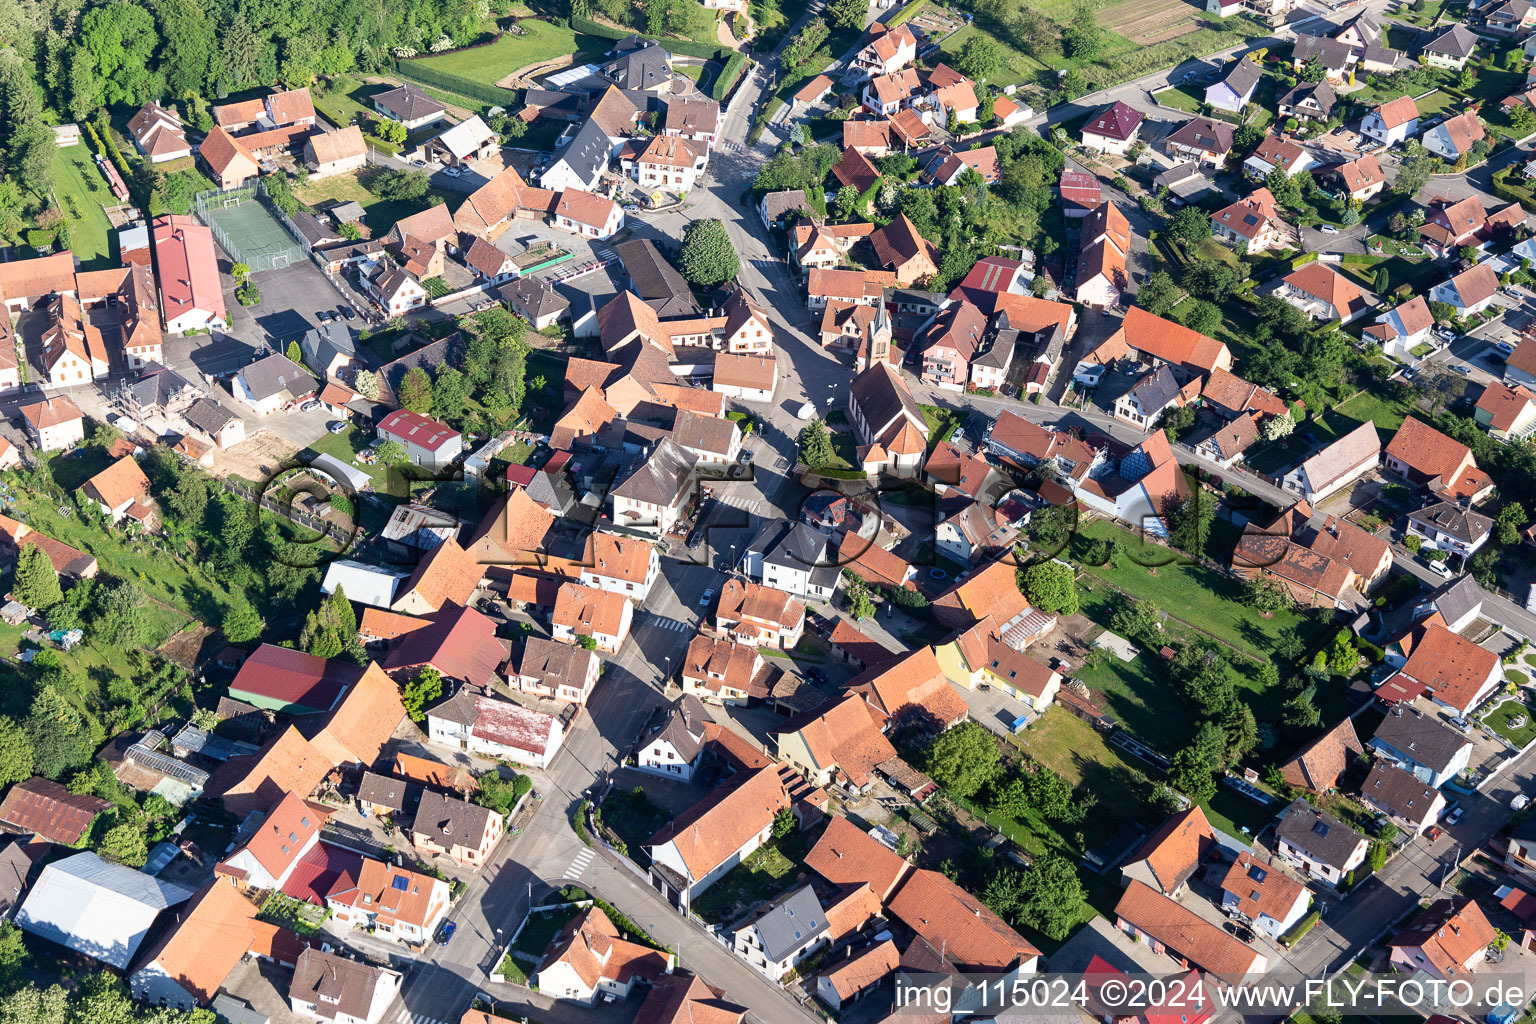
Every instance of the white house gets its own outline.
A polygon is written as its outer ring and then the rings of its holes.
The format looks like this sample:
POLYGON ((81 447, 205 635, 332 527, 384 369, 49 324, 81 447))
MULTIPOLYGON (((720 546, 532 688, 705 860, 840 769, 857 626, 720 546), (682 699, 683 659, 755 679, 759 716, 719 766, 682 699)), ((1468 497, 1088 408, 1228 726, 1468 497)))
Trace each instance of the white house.
POLYGON ((262 820, 249 840, 221 862, 220 873, 242 879, 249 887, 261 889, 281 889, 299 862, 319 841, 320 831, 328 817, 318 812, 297 794, 289 793, 262 820))
POLYGON ((1419 115, 1416 104, 1411 96, 1404 95, 1382 104, 1365 115, 1361 123, 1361 134, 1386 146, 1392 146, 1418 134, 1419 115))
POLYGON ((1365 862, 1370 840, 1334 817, 1298 799, 1287 808, 1276 831, 1277 851, 1282 859, 1311 877, 1336 887, 1353 871, 1365 862))
POLYGON ((685 693, 674 705, 665 725, 641 741, 636 752, 636 768, 686 782, 690 782, 706 748, 707 726, 714 722, 698 697, 685 693))
POLYGON ((1082 129, 1082 142, 1085 148, 1123 156, 1136 141, 1145 115, 1119 100, 1092 116, 1082 129))
POLYGON ((1444 302, 1455 308, 1457 317, 1464 317, 1479 313, 1488 308, 1497 292, 1499 284, 1498 276, 1487 263, 1476 265, 1433 287, 1430 293, 1430 300, 1444 302))
POLYGON ((379 1024, 398 993, 401 985, 401 973, 307 946, 299 956, 288 992, 290 1007, 295 1014, 336 1024, 379 1024))
POLYGON ((596 532, 589 540, 579 579, 583 585, 620 594, 636 602, 645 600, 660 571, 659 555, 653 545, 642 540, 596 532))
POLYGON ((567 189, 560 194, 552 223, 556 227, 587 238, 606 239, 613 236, 623 227, 624 215, 621 207, 611 200, 579 189, 567 189))
POLYGON ((771 764, 761 768, 735 787, 717 787, 697 804, 668 823, 645 846, 652 860, 651 881, 666 895, 677 893, 686 905, 758 849, 771 836, 776 813, 791 806, 776 766, 771 764))
POLYGON ((768 522, 755 538, 742 545, 740 568, 744 575, 769 587, 798 597, 829 601, 841 578, 838 559, 829 554, 827 537, 804 523, 774 520, 768 522))
POLYGON ((1437 789, 1469 768, 1473 747, 1472 740, 1441 721, 1437 716, 1399 705, 1386 715, 1372 739, 1365 744, 1380 757, 1389 759, 1411 773, 1418 779, 1437 789))
POLYGON ((1408 518, 1408 533, 1421 538, 1421 546, 1469 558, 1483 547, 1491 537, 1494 521, 1490 517, 1474 512, 1457 502, 1439 501, 1410 514, 1408 518))
POLYGON ((1446 807, 1446 796, 1386 758, 1374 763, 1360 790, 1361 800, 1368 806, 1385 815, 1410 836, 1421 835, 1438 820, 1446 807))
POLYGON ((429 303, 429 294, 410 272, 386 258, 365 267, 358 278, 361 287, 391 318, 403 315, 412 310, 424 307, 429 303))
POLYGON ((1374 423, 1367 421, 1348 434, 1315 453, 1286 473, 1281 482, 1282 488, 1299 496, 1313 505, 1380 466, 1382 447, 1374 423))
POLYGON ((370 857, 364 857, 352 886, 337 885, 327 896, 326 903, 336 922, 364 929, 372 934, 419 947, 427 944, 450 907, 450 893, 447 881, 370 857))
POLYGON ((628 941, 601 908, 592 906, 576 914, 551 941, 550 948, 532 980, 541 994, 590 1006, 600 997, 608 1002, 628 997, 635 986, 643 981, 653 981, 672 970, 672 955, 650 946, 628 941))
POLYGON ((1486 138, 1486 131, 1476 111, 1467 110, 1436 125, 1423 134, 1422 143, 1427 150, 1447 161, 1454 163, 1462 157, 1467 155, 1476 143, 1486 138))
POLYGON ((508 681, 515 681, 523 693, 573 704, 584 704, 592 692, 599 678, 602 666, 595 653, 578 645, 568 645, 537 637, 528 637, 515 671, 508 681))
POLYGON ((809 956, 830 942, 830 928, 826 913, 808 883, 784 895, 754 911, 735 927, 732 938, 735 952, 766 977, 777 983, 809 956))
POLYGON ((1247 851, 1238 855, 1222 884, 1223 893, 1222 908, 1229 916, 1245 921, 1256 931, 1276 940, 1287 932, 1307 913, 1312 901, 1311 892, 1303 885, 1271 866, 1261 862, 1247 851))
POLYGON ((1436 345, 1432 331, 1434 320, 1425 297, 1417 295, 1407 301, 1379 315, 1374 323, 1364 329, 1363 337, 1380 342, 1384 354, 1403 362, 1416 363, 1420 357, 1412 353, 1420 345, 1436 345))
POLYGON ((634 178, 645 188, 681 193, 692 191, 707 167, 708 148, 704 144, 692 142, 679 135, 664 135, 654 136, 634 162, 634 178))
POLYGON ((580 637, 591 637, 598 650, 616 654, 632 626, 634 605, 619 594, 569 582, 560 584, 551 618, 551 634, 554 640, 564 644, 577 644, 580 637))
POLYGON ((453 749, 478 753, 541 769, 547 768, 563 741, 564 727, 559 719, 508 701, 494 699, 474 691, 472 687, 461 687, 453 697, 428 711, 428 734, 431 742, 453 749))
POLYGON ((238 372, 232 382, 232 393, 260 416, 270 415, 307 398, 318 390, 319 382, 304 368, 280 353, 274 353, 246 366, 238 372))

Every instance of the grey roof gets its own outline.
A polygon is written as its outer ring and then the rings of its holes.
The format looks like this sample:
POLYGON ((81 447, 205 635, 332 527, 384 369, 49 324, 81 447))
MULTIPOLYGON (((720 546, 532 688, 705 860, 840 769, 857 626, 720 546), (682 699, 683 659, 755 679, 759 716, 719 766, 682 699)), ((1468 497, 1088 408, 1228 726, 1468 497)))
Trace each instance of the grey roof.
POLYGON ((1361 789, 1362 796, 1394 815, 1415 822, 1422 822, 1438 796, 1438 791, 1388 760, 1383 759, 1375 762, 1361 789))
POLYGON ((419 799, 419 785, 392 776, 366 771, 358 787, 358 800, 388 808, 395 811, 404 811, 412 801, 413 796, 419 799))
POLYGON ((260 400, 286 392, 296 398, 314 392, 318 387, 318 382, 309 372, 281 353, 274 353, 246 366, 239 372, 255 399, 260 400))
POLYGON ((1308 61, 1314 56, 1318 57, 1321 65, 1326 68, 1343 69, 1355 54, 1350 46, 1338 40, 1325 36, 1301 35, 1296 38, 1293 50, 1293 60, 1308 61))
POLYGON ((850 391, 850 404, 856 406, 873 435, 880 435, 904 411, 916 425, 924 423, 920 407, 894 370, 884 363, 877 363, 854 378, 850 391))
POLYGON ((1381 448, 1380 438, 1372 421, 1366 421, 1354 430, 1315 453, 1301 464, 1313 492, 1326 491, 1329 486, 1365 462, 1379 459, 1381 448))
POLYGON ((120 969, 125 969, 161 911, 190 899, 194 892, 127 867, 104 861, 94 853, 83 852, 48 865, 27 895, 16 918, 18 925, 29 932, 92 957, 120 969))
POLYGON ((1366 45, 1379 44, 1382 38, 1382 29, 1371 11, 1366 10, 1341 23, 1332 35, 1336 37, 1352 27, 1358 31, 1366 45))
POLYGON ((197 401, 182 415, 190 424, 211 435, 216 435, 229 422, 238 418, 235 414, 224 408, 221 404, 209 397, 203 397, 197 401))
POLYGON ((250 1004, 227 994, 221 993, 212 1000, 211 1006, 217 1016, 232 1024, 269 1024, 270 1018, 252 1008, 250 1004))
POLYGON ((1413 709, 1400 706, 1382 720, 1367 747, 1383 744, 1437 773, 1445 770, 1463 747, 1470 745, 1471 741, 1434 717, 1413 709))
POLYGON ((1479 614, 1487 595, 1472 575, 1464 575, 1444 585, 1431 596, 1432 603, 1448 624, 1456 623, 1470 615, 1479 614))
POLYGON ((570 306, 570 301, 557 292, 546 282, 540 279, 524 277, 505 284, 499 290, 500 297, 516 310, 527 318, 534 319, 568 310, 570 306))
POLYGON ((698 458, 677 445, 668 438, 663 438, 627 478, 614 489, 613 494, 617 497, 671 507, 692 485, 694 468, 698 458))
POLYGON ((534 501, 561 514, 568 512, 575 502, 574 490, 563 476, 541 471, 535 474, 533 480, 524 488, 528 496, 534 501))
POLYGON ((732 420, 702 415, 683 408, 676 412, 672 434, 673 443, 690 450, 706 452, 722 456, 728 455, 735 435, 736 425, 732 420))
POLYGON ((444 105, 432 98, 415 85, 407 83, 398 88, 377 94, 372 99, 376 104, 385 108, 399 120, 408 121, 444 112, 444 105))
POLYGON ((356 349, 352 329, 343 322, 333 321, 310 328, 305 334, 301 346, 304 353, 322 367, 329 366, 332 361, 339 357, 355 359, 356 349))
POLYGON ((662 255, 650 239, 636 239, 613 246, 630 280, 632 291, 642 299, 662 318, 681 318, 698 316, 699 310, 686 280, 662 255))
POLYGON ((413 831, 426 835, 443 848, 459 845, 478 848, 480 838, 484 836, 490 819, 496 813, 488 808, 430 790, 424 790, 412 826, 413 831))
POLYGON ((1226 85, 1239 97, 1246 96, 1255 87, 1262 77, 1262 71, 1258 64, 1244 56, 1233 61, 1222 81, 1226 85))
POLYGON ((1469 57, 1474 51, 1477 43, 1477 36, 1461 24, 1457 24, 1422 47, 1423 52, 1430 52, 1457 58, 1469 57))
POLYGON ((475 691, 467 686, 461 686, 451 697, 428 710, 428 717, 438 719, 460 725, 472 726, 479 716, 479 708, 475 691))
POLYGON ((765 195, 761 201, 763 210, 769 221, 776 221, 791 210, 801 211, 812 218, 815 212, 802 189, 795 189, 769 193, 765 195))
POLYGON ((388 387, 391 393, 397 388, 409 370, 418 367, 430 373, 454 356, 462 345, 462 335, 457 332, 408 353, 380 368, 378 375, 382 383, 388 387))
POLYGON ((1179 383, 1168 366, 1164 363, 1138 380, 1131 390, 1138 400, 1144 412, 1150 415, 1160 411, 1177 399, 1180 389, 1179 383))
POLYGON ((786 566, 802 572, 827 561, 827 537, 799 521, 774 520, 767 523, 750 545, 749 551, 761 553, 763 563, 786 566))
POLYGON ((576 135, 556 160, 571 168, 582 181, 591 181, 607 168, 611 154, 611 143, 608 134, 592 119, 585 122, 576 135))
POLYGON ((340 241, 341 237, 337 231, 327 225, 313 214, 308 212, 301 212, 291 219, 294 226, 311 246, 319 246, 331 241, 340 241))
POLYGON ((1366 45, 1363 50, 1361 56, 1362 62, 1378 63, 1394 67, 1405 67, 1410 63, 1404 54, 1400 51, 1392 48, 1375 45, 1366 45))
POLYGON ((1472 511, 1457 503, 1441 501, 1432 504, 1411 514, 1409 519, 1450 535, 1467 544, 1476 543, 1489 533, 1494 522, 1491 518, 1472 511))
POLYGON ((665 726, 656 738, 669 742, 684 762, 691 762, 705 745, 705 727, 714 721, 700 700, 692 694, 685 694, 674 705, 665 726))
POLYGON ((331 207, 327 212, 338 224, 355 222, 364 219, 366 215, 364 208, 357 201, 347 201, 331 207))
POLYGON ((300 1002, 317 1006, 323 1019, 332 1019, 341 1014, 364 1021, 369 1018, 380 968, 308 946, 300 955, 296 964, 289 992, 290 997, 300 1002))
POLYGON ((579 646, 561 643, 541 637, 528 637, 517 663, 517 675, 533 678, 550 689, 558 689, 562 684, 581 689, 592 661, 596 660, 596 654, 579 646))
POLYGON ((622 89, 644 91, 664 87, 670 84, 671 78, 667 52, 654 42, 648 42, 647 45, 622 53, 603 66, 603 74, 622 89))
POLYGON ((771 962, 781 962, 797 950, 812 942, 829 928, 826 916, 810 885, 803 886, 782 897, 753 917, 737 930, 755 925, 766 957, 771 962))
POLYGON ((50 848, 48 844, 37 844, 37 857, 29 855, 29 845, 17 839, 9 843, 0 852, 0 917, 8 918, 14 908, 21 900, 39 870, 39 860, 42 852, 50 848))
POLYGON ((1297 799, 1287 808, 1277 829, 1277 838, 1283 839, 1294 847, 1311 855, 1314 859, 1342 871, 1345 864, 1365 837, 1332 816, 1315 808, 1305 801, 1297 799))
POLYGON ((1296 107, 1309 96, 1315 99, 1324 115, 1330 114, 1337 101, 1337 95, 1327 81, 1315 83, 1300 83, 1284 94, 1278 101, 1278 105, 1296 107))
POLYGON ((200 388, 176 371, 152 363, 140 378, 128 386, 132 401, 140 408, 155 408, 163 410, 165 406, 186 389, 201 394, 200 388))
POLYGON ((921 305, 929 305, 935 308, 941 307, 948 297, 943 293, 914 288, 899 288, 892 290, 889 301, 896 304, 921 305))

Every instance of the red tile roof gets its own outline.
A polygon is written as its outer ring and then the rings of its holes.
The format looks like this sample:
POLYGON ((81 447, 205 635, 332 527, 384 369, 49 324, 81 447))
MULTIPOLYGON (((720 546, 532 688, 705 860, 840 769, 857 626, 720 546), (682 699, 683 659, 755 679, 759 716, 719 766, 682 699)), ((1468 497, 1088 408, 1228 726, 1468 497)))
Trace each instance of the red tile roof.
POLYGON ((837 886, 868 884, 875 895, 883 902, 888 898, 911 869, 910 863, 841 815, 835 815, 813 848, 805 856, 803 864, 837 886))
POLYGON ((1431 624, 1425 628, 1421 637, 1401 670, 1401 674, 1428 687, 1436 699, 1464 713, 1469 711, 1484 684, 1501 665, 1498 655, 1452 632, 1443 625, 1431 624))
POLYGON ((1167 947, 1168 951, 1197 968, 1228 978, 1255 970, 1266 959, 1262 954, 1198 915, 1139 881, 1131 880, 1116 908, 1117 917, 1167 947))
POLYGON ((273 644, 263 643, 244 663, 230 686, 231 694, 247 694, 285 705, 297 705, 319 711, 327 711, 334 706, 344 690, 359 674, 351 663, 317 657, 273 644))
POLYGON ((911 873, 890 902, 890 912, 961 969, 975 971, 1009 971, 1038 957, 1039 951, 978 900, 939 872, 928 870, 918 870, 911 873))
POLYGON ((1171 817, 1146 840, 1135 856, 1137 860, 1144 861, 1164 893, 1172 892, 1182 886, 1216 845, 1215 834, 1200 807, 1196 805, 1171 817))

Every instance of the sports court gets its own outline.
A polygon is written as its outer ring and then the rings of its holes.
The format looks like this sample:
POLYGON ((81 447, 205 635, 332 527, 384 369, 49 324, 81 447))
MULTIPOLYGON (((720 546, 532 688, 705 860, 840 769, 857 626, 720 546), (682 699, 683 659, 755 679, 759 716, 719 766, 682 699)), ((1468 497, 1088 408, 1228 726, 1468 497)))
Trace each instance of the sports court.
POLYGON ((280 268, 303 261, 306 257, 304 251, 274 214, 247 189, 231 193, 204 193, 198 196, 198 211, 200 219, 210 227, 220 245, 234 261, 246 263, 253 273, 280 268))

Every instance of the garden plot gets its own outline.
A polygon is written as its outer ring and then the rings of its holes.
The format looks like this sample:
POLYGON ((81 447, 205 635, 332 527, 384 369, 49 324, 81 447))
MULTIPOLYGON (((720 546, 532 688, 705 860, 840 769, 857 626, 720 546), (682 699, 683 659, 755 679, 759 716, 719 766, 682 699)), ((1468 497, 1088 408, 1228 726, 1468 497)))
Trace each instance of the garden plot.
POLYGON ((1169 41, 1198 30, 1201 26, 1196 9, 1184 0, 1122 0, 1097 11, 1097 23, 1103 28, 1142 46, 1169 41))

